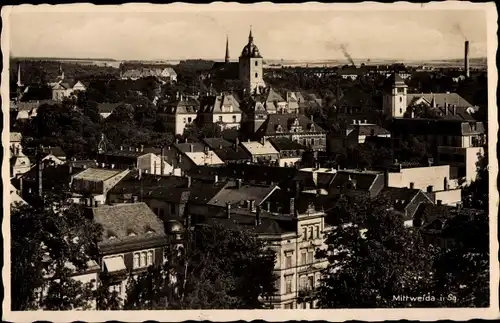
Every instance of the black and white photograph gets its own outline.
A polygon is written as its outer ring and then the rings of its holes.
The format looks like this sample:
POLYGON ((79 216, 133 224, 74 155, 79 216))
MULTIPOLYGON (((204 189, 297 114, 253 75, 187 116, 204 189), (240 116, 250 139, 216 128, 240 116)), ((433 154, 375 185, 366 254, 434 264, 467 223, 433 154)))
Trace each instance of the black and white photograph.
POLYGON ((234 3, 104 6, 87 4, 10 6, 2 8, 2 90, 4 159, 2 173, 4 192, 4 319, 12 322, 42 320, 125 321, 207 319, 211 320, 366 319, 481 318, 498 317, 497 156, 497 11, 494 3, 445 3, 419 4, 240 4, 234 3))

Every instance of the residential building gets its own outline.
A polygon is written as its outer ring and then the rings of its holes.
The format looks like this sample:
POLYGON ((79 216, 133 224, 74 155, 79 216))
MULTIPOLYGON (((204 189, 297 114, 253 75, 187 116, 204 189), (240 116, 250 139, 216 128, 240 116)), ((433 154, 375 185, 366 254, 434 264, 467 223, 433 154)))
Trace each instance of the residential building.
POLYGON ((118 106, 119 106, 123 103, 99 103, 97 107, 98 110, 101 117, 104 119, 108 118, 118 106))
POLYGON ((317 287, 321 278, 321 272, 328 264, 327 259, 316 259, 315 254, 318 249, 325 247, 324 242, 325 235, 331 228, 325 224, 325 213, 317 208, 313 203, 303 197, 298 199, 292 198, 286 199, 280 189, 272 190, 268 201, 262 205, 257 202, 248 203, 247 209, 234 207, 229 203, 224 211, 206 218, 203 223, 208 224, 216 222, 221 224, 230 229, 237 230, 245 229, 254 231, 258 238, 266 242, 267 247, 275 251, 277 255, 277 259, 274 271, 278 278, 276 282, 277 292, 273 296, 261 300, 266 306, 277 309, 314 308, 316 304, 312 299, 308 298, 313 288, 317 287), (304 297, 306 301, 299 304, 298 297, 304 297))
POLYGON ((169 67, 162 68, 160 67, 155 68, 153 67, 144 67, 136 69, 131 69, 121 73, 121 79, 137 80, 142 78, 153 77, 157 77, 160 81, 164 81, 177 82, 177 74, 173 68, 169 67))
POLYGON ((352 120, 353 123, 344 127, 340 127, 337 131, 331 132, 328 136, 328 146, 331 152, 342 148, 351 147, 360 144, 364 144, 367 140, 368 137, 370 141, 373 137, 386 138, 391 138, 391 132, 376 124, 370 123, 366 120, 352 120))
POLYGON ((9 141, 9 145, 11 154, 17 154, 21 152, 22 152, 21 139, 22 141, 22 134, 19 132, 12 132, 12 131, 8 133, 10 138, 9 141))
POLYGON ((412 167, 406 168, 401 165, 399 165, 394 168, 386 171, 387 187, 395 187, 417 189, 424 191, 434 203, 440 203, 448 205, 455 205, 460 202, 462 198, 461 193, 461 189, 459 185, 458 180, 451 178, 450 165, 443 165, 423 167, 412 167))
POLYGON ((189 125, 194 125, 197 117, 200 106, 200 102, 196 99, 192 97, 188 96, 181 95, 177 95, 177 97, 165 103, 159 104, 160 113, 166 117, 168 127, 174 134, 183 135, 184 133, 184 129, 189 125))
POLYGON ((52 85, 52 100, 57 101, 61 101, 65 98, 69 97, 75 93, 79 91, 86 91, 87 87, 82 81, 68 79, 62 80, 56 84, 52 85))
POLYGON ((90 202, 95 206, 105 204, 108 191, 129 173, 131 170, 115 170, 99 168, 88 168, 80 172, 71 176, 71 191, 73 194, 73 199, 75 202, 79 202, 83 204, 90 204, 90 202))
POLYGON ((239 129, 242 116, 239 103, 233 94, 220 94, 222 95, 208 96, 201 99, 199 114, 200 120, 200 124, 212 123, 216 123, 223 129, 227 129, 231 128, 235 129, 239 129))
POLYGON ((326 131, 314 122, 313 117, 308 118, 300 114, 269 114, 253 135, 256 140, 275 138, 288 138, 316 151, 326 151, 326 131))
POLYGON ((413 226, 415 215, 420 204, 425 203, 430 204, 434 204, 431 198, 420 189, 413 189, 405 187, 386 187, 381 191, 380 195, 387 197, 392 204, 395 210, 403 214, 403 218, 406 226, 413 226))
POLYGON ((274 147, 268 140, 256 141, 252 141, 248 140, 247 142, 241 142, 242 147, 251 157, 253 163, 266 164, 272 164, 278 162, 280 156, 278 151, 274 147))
POLYGON ((109 289, 117 292, 120 297, 125 298, 127 283, 129 275, 136 275, 144 271, 149 267, 164 264, 164 249, 168 241, 164 229, 164 224, 145 203, 126 203, 128 204, 106 205, 90 208, 93 219, 103 227, 102 240, 98 242, 99 260, 98 262, 102 272, 106 272, 111 278, 112 285, 109 289))
POLYGON ((299 143, 288 138, 272 138, 268 140, 274 148, 278 151, 279 155, 279 167, 294 167, 301 163, 302 155, 307 148, 299 143))
POLYGON ((108 151, 103 152, 97 156, 97 163, 102 167, 108 167, 112 169, 128 169, 131 167, 139 169, 146 173, 151 173, 161 175, 165 175, 172 174, 174 171, 173 166, 159 156, 149 152, 145 152, 143 145, 139 148, 128 147, 120 147, 120 150, 108 151))

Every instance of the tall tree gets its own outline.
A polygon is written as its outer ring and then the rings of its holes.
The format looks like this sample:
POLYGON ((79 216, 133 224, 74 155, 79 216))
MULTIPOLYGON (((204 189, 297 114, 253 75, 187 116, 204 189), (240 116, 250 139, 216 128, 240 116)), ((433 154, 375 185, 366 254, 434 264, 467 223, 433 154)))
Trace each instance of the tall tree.
MULTIPOLYGON (((395 300, 393 296, 404 295, 414 295, 419 296, 427 292, 425 287, 429 281, 432 263, 429 252, 419 237, 415 232, 404 227, 401 215, 395 212, 385 200, 367 202, 364 206, 359 204, 357 212, 361 212, 365 217, 362 226, 346 222, 338 224, 328 236, 326 242, 329 247, 325 250, 318 252, 316 256, 320 258, 327 257, 329 262, 315 296, 320 308, 363 308, 386 307, 402 307, 408 304, 400 300, 395 300)), ((353 213, 347 210, 347 214, 353 213)))
POLYGON ((91 292, 92 286, 74 281, 71 276, 77 271, 82 271, 86 269, 89 262, 97 257, 97 242, 100 237, 101 227, 83 215, 83 209, 79 206, 67 203, 65 197, 60 196, 46 195, 44 206, 34 207, 27 205, 14 205, 11 210, 11 235, 12 245, 11 249, 12 269, 11 275, 12 279, 12 306, 13 310, 44 309, 66 309, 85 308, 93 301, 91 292))
POLYGON ((264 243, 256 237, 254 233, 240 230, 229 230, 217 223, 212 226, 197 226, 187 237, 187 243, 179 254, 169 248, 165 254, 169 260, 164 266, 149 268, 147 272, 141 275, 129 286, 127 295, 126 308, 131 309, 228 309, 243 308, 250 309, 263 307, 260 298, 275 293, 274 283, 276 278, 273 272, 275 260, 275 253, 265 248, 264 243))

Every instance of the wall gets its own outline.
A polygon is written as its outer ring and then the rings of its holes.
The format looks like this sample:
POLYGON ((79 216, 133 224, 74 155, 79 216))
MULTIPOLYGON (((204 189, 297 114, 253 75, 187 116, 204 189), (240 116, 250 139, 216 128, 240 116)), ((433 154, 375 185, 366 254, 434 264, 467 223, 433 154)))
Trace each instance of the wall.
POLYGON ((138 158, 138 168, 148 172, 147 173, 151 174, 166 175, 172 173, 173 169, 171 165, 164 161, 163 162, 163 174, 162 174, 161 170, 161 157, 151 153, 150 153, 145 155, 138 158))
POLYGON ((302 161, 300 157, 296 157, 294 158, 280 158, 279 161, 279 166, 281 167, 291 167, 295 165, 295 163, 302 161), (286 166, 285 166, 285 162, 288 165, 286 166))
POLYGON ((192 114, 176 114, 175 117, 175 123, 174 128, 175 134, 183 135, 185 127, 189 124, 192 124, 197 117, 196 113, 192 114))
POLYGON ((435 202, 436 204, 438 200, 442 200, 442 204, 455 206, 456 204, 462 200, 461 191, 462 193, 461 189, 455 189, 453 190, 442 191, 436 192, 434 194, 435 198, 435 202))
POLYGON ((225 123, 227 128, 234 128, 239 127, 239 125, 241 121, 241 113, 214 113, 212 117, 212 122, 214 123, 221 122, 225 123), (222 117, 222 120, 220 120, 220 117, 222 117))
POLYGON ((404 187, 409 188, 412 181, 414 184, 414 188, 423 190, 425 192, 427 191, 427 187, 432 185, 434 191, 439 191, 444 190, 444 179, 448 178, 448 184, 450 184, 450 165, 443 165, 441 166, 406 168, 402 169, 401 172, 390 172, 389 174, 388 183, 390 187, 404 187))
POLYGON ((466 182, 469 184, 477 178, 477 165, 476 165, 479 160, 480 156, 484 155, 484 149, 481 147, 476 147, 472 148, 472 147, 466 149, 466 182))
POLYGON ((107 192, 111 189, 123 178, 131 171, 127 169, 109 179, 105 180, 103 183, 103 194, 107 196, 107 192))

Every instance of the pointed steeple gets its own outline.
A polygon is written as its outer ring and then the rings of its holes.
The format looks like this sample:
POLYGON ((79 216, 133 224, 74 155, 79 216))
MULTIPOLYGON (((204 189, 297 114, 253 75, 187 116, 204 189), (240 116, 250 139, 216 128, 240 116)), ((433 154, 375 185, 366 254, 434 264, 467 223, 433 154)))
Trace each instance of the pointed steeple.
POLYGON ((434 109, 436 106, 436 104, 435 95, 433 95, 431 103, 431 105, 434 109))
POLYGON ((62 67, 61 63, 59 67, 59 72, 60 76, 59 77, 61 81, 64 80, 64 72, 62 68, 62 67))
POLYGON ((226 35, 226 46, 225 59, 225 63, 229 63, 230 58, 229 53, 228 35, 226 35))
POLYGON ((18 65, 17 78, 17 85, 18 87, 22 87, 23 86, 21 78, 21 65, 19 61, 18 65))
POLYGON ((252 28, 250 25, 249 40, 250 45, 252 43, 253 43, 252 28))

